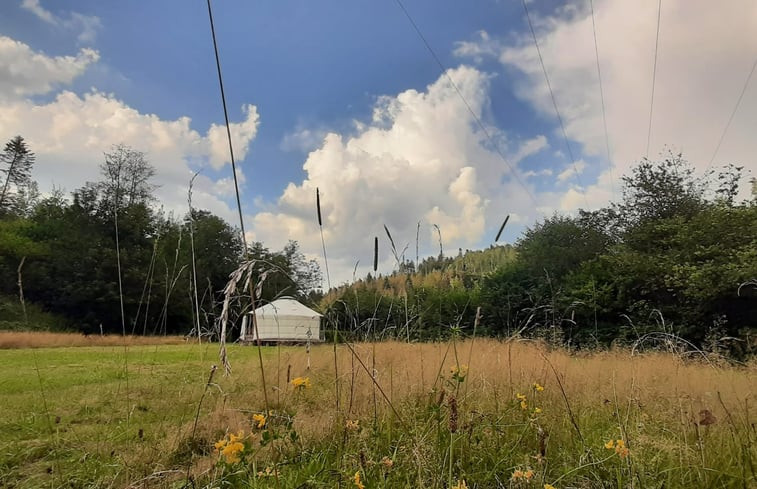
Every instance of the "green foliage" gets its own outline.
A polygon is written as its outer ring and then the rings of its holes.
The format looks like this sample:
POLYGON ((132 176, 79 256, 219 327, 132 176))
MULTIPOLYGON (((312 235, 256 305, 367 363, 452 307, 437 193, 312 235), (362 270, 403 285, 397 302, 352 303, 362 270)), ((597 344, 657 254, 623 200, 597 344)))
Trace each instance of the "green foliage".
POLYGON ((30 150, 21 136, 16 136, 9 141, 0 155, 0 214, 8 214, 24 208, 30 194, 34 193, 36 187, 30 187, 31 181, 31 169, 35 161, 35 155, 30 150))

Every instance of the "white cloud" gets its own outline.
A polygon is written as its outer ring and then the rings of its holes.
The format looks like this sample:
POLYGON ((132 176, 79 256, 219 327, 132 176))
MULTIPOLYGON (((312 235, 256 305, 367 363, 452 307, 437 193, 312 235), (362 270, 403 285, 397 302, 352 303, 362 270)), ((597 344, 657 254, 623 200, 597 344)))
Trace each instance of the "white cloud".
POLYGON ((308 153, 318 148, 323 141, 328 131, 317 129, 302 127, 298 127, 297 129, 284 135, 281 142, 280 147, 283 151, 298 151, 308 153))
MULTIPOLYGON (((114 96, 94 90, 81 96, 69 91, 61 91, 50 102, 38 103, 23 96, 30 93, 43 93, 56 84, 69 82, 96 59, 96 55, 78 63, 73 57, 51 58, 9 38, 0 38, 0 46, 8 46, 27 58, 26 63, 15 63, 8 71, 21 67, 12 77, 0 77, 3 81, 0 103, 0 141, 5 141, 18 134, 23 136, 37 156, 33 175, 44 192, 54 185, 63 187, 70 191, 81 186, 86 182, 99 179, 99 166, 105 153, 116 143, 123 143, 145 152, 157 171, 155 183, 159 185, 157 196, 168 210, 181 215, 186 211, 188 184, 194 169, 208 163, 216 170, 223 169, 229 160, 225 126, 212 125, 204 135, 191 128, 188 116, 168 121, 154 114, 142 114, 114 96), (39 79, 30 85, 35 73, 40 74, 39 79)), ((235 215, 228 203, 234 201, 230 177, 215 180, 201 174, 195 182, 193 198, 195 207, 208 209, 235 223, 235 215)), ((250 105, 242 107, 246 118, 232 125, 236 156, 242 160, 256 134, 259 120, 256 108, 250 105)), ((244 181, 241 167, 238 176, 244 181)))
POLYGON ((544 168, 546 169, 538 170, 530 170, 523 173, 523 176, 529 178, 533 177, 552 176, 553 174, 553 170, 548 168, 544 168))
POLYGON ((574 164, 570 164, 560 173, 556 177, 558 182, 564 182, 571 178, 575 179, 576 175, 580 175, 586 169, 587 165, 585 161, 579 160, 574 164))
MULTIPOLYGON (((757 4, 749 0, 714 2, 706 0, 666 0, 662 5, 653 123, 649 158, 656 158, 666 145, 681 152, 701 171, 707 166, 757 54, 757 4)), ((619 178, 645 155, 648 126, 658 2, 622 2, 602 0, 594 2, 598 41, 613 167, 612 176, 602 175, 594 187, 587 185, 587 194, 615 194, 619 196, 619 178)), ((573 4, 549 17, 536 19, 539 42, 554 93, 569 136, 585 154, 607 159, 590 12, 586 3, 573 4)), ((545 117, 555 120, 552 104, 529 32, 525 28, 523 36, 513 44, 486 36, 473 41, 479 47, 467 46, 459 53, 475 56, 494 52, 505 66, 515 69, 523 74, 515 93, 545 117)), ((754 78, 713 165, 731 162, 744 165, 753 172, 757 172, 757 139, 753 136, 757 121, 757 78, 754 78)), ((577 200, 570 194, 558 202, 577 200)), ((601 171, 609 174, 605 161, 601 171)))
MULTIPOLYGON (((407 257, 414 259, 417 222, 422 221, 420 240, 421 252, 435 252, 438 246, 432 224, 440 225, 445 250, 476 246, 507 213, 534 216, 533 206, 526 192, 510 176, 509 168, 489 146, 485 136, 444 74, 424 91, 407 90, 395 96, 380 97, 375 105, 373 120, 367 124, 356 124, 356 134, 349 136, 331 133, 323 138, 319 148, 309 154, 303 166, 306 176, 302 182, 289 184, 276 202, 252 218, 251 235, 275 249, 292 239, 298 240, 305 252, 320 255, 321 246, 316 217, 315 200, 316 187, 320 189, 324 231, 333 283, 350 279, 356 259, 361 261, 360 275, 367 272, 372 262, 373 238, 379 236, 383 273, 391 269, 391 260, 383 225, 388 226, 399 250, 409 243, 407 257)), ((478 118, 488 103, 489 76, 475 69, 465 66, 448 71, 478 118)), ((509 160, 538 151, 546 142, 536 137, 517 148, 504 148, 509 160)), ((495 134, 498 140, 508 142, 502 134, 495 134)))
POLYGON ((94 43, 97 32, 103 27, 99 17, 95 16, 84 15, 76 12, 69 12, 67 17, 59 17, 43 7, 38 0, 22 0, 21 5, 23 9, 27 10, 45 22, 57 27, 60 27, 73 32, 77 32, 77 40, 81 43, 94 43))
POLYGON ((549 146, 547 139, 544 135, 539 135, 524 142, 520 148, 513 157, 513 161, 516 163, 527 157, 538 153, 549 146))
POLYGON ((0 100, 25 95, 45 94, 58 85, 67 84, 80 75, 92 64, 98 61, 100 55, 97 51, 87 48, 81 49, 76 56, 67 56, 49 57, 42 53, 33 51, 28 45, 5 36, 0 36, 0 100))
MULTIPOLYGON (((251 141, 255 137, 259 123, 259 118, 256 107, 252 105, 244 105, 242 109, 246 117, 243 122, 235 123, 230 123, 230 131, 233 144, 235 161, 242 161, 246 156, 247 150, 251 141)), ((230 162, 230 157, 226 125, 214 124, 209 129, 207 137, 210 144, 210 163, 214 169, 219 169, 230 162)))
POLYGON ((499 52, 501 48, 499 40, 493 39, 485 30, 481 30, 476 33, 476 39, 473 41, 460 41, 456 42, 453 52, 454 56, 472 58, 475 62, 480 63, 484 57, 496 56, 499 52))
POLYGON ((23 9, 27 10, 48 24, 77 33, 77 40, 81 43, 94 43, 97 32, 103 27, 99 17, 86 15, 76 12, 68 12, 68 17, 63 17, 57 16, 42 6, 38 0, 22 0, 21 5, 23 9))

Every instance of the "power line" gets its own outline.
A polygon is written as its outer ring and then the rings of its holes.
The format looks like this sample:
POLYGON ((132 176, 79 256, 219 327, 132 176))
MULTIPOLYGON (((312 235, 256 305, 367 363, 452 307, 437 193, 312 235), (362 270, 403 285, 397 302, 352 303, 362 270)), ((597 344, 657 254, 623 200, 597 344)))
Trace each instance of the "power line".
MULTIPOLYGON (((207 0, 208 12, 220 90, 230 155, 230 159, 232 167, 233 177, 242 241, 244 248, 244 260, 249 262, 249 252, 246 238, 235 162, 226 101, 216 37, 211 5, 211 0, 207 0)), ((250 281, 250 305, 252 312, 252 320, 255 336, 257 339, 257 346, 261 377, 261 386, 263 391, 264 403, 267 413, 269 407, 268 396, 266 386, 265 372, 263 366, 261 343, 254 312, 255 308, 255 292, 252 281, 250 281)), ((221 362, 224 366, 227 375, 231 372, 231 367, 228 361, 225 345, 225 322, 223 322, 220 341, 221 345, 219 354, 221 362)))
POLYGON ((533 26, 528 8, 526 4, 526 0, 522 0, 522 4, 524 8, 529 26, 540 63, 551 98, 564 138, 573 167, 576 179, 581 188, 585 203, 588 209, 588 203, 584 189, 572 150, 569 141, 563 120, 557 105, 556 100, 543 59, 535 31, 533 26))
POLYGON ((223 81, 218 50, 210 0, 207 0, 208 12, 214 51, 223 109, 228 142, 230 158, 232 168, 234 185, 242 240, 246 255, 247 251, 247 246, 243 216, 234 155, 233 150, 231 134, 223 81))
POLYGON ((705 173, 713 163, 734 118, 742 101, 744 95, 748 87, 757 66, 757 60, 756 58, 750 72, 746 79, 740 94, 726 125, 720 137, 716 147, 708 164, 705 170, 705 173))
POLYGON ((659 37, 660 28, 661 8, 662 0, 659 0, 658 5, 657 28, 656 33, 655 48, 651 95, 647 142, 645 157, 648 159, 651 136, 653 113, 654 96, 655 92, 656 76, 656 71, 658 55, 659 37))
POLYGON ((598 45, 594 11, 593 4, 593 0, 589 0, 591 10, 593 34, 595 51, 596 63, 599 84, 604 131, 607 157, 607 163, 610 174, 610 183, 613 200, 615 200, 613 166, 611 156, 608 130, 607 125, 605 103, 603 91, 603 87, 598 49, 598 45))
POLYGON ((507 160, 499 147, 495 142, 487 129, 465 98, 461 91, 450 75, 446 68, 429 43, 414 20, 405 7, 401 0, 396 0, 396 2, 433 58, 454 89, 481 130, 500 158, 510 169, 514 178, 526 192, 537 207, 538 202, 519 176, 515 167, 507 160))

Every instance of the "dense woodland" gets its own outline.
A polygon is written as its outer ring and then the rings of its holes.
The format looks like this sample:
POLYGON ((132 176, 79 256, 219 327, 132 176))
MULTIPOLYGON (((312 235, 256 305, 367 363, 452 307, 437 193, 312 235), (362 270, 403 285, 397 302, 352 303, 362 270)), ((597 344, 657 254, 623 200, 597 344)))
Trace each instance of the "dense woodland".
MULTIPOLYGON (((216 329, 224 289, 231 273, 240 265, 243 249, 239 231, 211 212, 192 208, 183 217, 165 213, 155 201, 151 179, 155 171, 144 154, 129 147, 116 146, 103 157, 100 181, 88 183, 67 196, 61 190, 40 198, 29 170, 34 161, 34 155, 21 138, 14 138, 4 149, 0 171, 7 188, 0 198, 0 295, 0 329, 39 327, 76 329, 86 333, 171 334, 196 334, 198 321, 202 332, 211 336, 216 329), (121 319, 121 294, 123 298, 124 324, 121 319), (19 307, 21 290, 26 307, 19 307), (119 293, 119 261, 122 293, 119 293), (195 270, 197 287, 195 296, 194 283, 195 270)), ((316 263, 305 259, 296 242, 291 241, 282 251, 271 251, 261 243, 250 243, 248 257, 258 263, 256 270, 268 270, 261 298, 264 302, 282 294, 304 299, 320 285, 320 272, 316 263)), ((243 300, 233 309, 238 313, 246 306, 243 300)))
MULTIPOLYGON (((757 199, 753 188, 750 200, 738 200, 742 169, 733 165, 698 177, 683 156, 669 153, 658 161, 643 160, 624 178, 620 200, 599 210, 570 216, 555 214, 530 227, 513 245, 494 245, 480 251, 458 250, 448 257, 441 242, 438 255, 412 261, 392 247, 397 266, 389 273, 371 275, 323 294, 321 272, 316 262, 306 259, 294 240, 280 251, 271 251, 261 243, 248 244, 248 257, 255 261, 262 302, 284 295, 293 296, 327 313, 327 328, 347 338, 439 339, 455 332, 472 335, 476 309, 482 308, 476 335, 538 337, 579 348, 643 340, 651 343, 678 338, 706 348, 741 355, 754 352, 757 329, 757 199)), ((9 141, 0 155, 0 329, 67 328, 89 333, 182 334, 217 334, 220 305, 230 273, 239 266, 244 252, 238 229, 207 211, 192 208, 189 184, 187 212, 181 217, 164 212, 154 197, 153 168, 145 154, 125 146, 115 146, 103 158, 100 181, 90 182, 67 195, 60 189, 41 197, 31 176, 35 156, 21 136, 9 141)), ((235 299, 235 315, 247 305, 242 296, 235 299)))

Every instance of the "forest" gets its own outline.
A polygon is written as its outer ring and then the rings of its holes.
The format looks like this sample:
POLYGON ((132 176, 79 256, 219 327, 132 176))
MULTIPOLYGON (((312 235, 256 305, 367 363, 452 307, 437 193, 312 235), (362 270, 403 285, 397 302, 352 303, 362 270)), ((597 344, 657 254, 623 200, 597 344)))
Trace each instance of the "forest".
MULTIPOLYGON (((622 198, 594 211, 581 210, 574 215, 553 214, 530 226, 513 244, 494 244, 483 250, 458 250, 448 257, 440 239, 438 255, 412 260, 396 250, 388 227, 380 243, 391 248, 396 264, 391 274, 371 274, 330 290, 322 290, 323 275, 316 261, 306 259, 295 240, 276 252, 257 242, 248 244, 247 257, 255 262, 261 302, 290 295, 326 313, 327 329, 349 339, 397 338, 410 341, 446 339, 453 333, 494 337, 529 336, 576 348, 641 343, 676 345, 744 356, 756 351, 757 315, 757 201, 754 178, 748 199, 740 189, 743 168, 732 165, 699 176, 681 154, 667 153, 656 161, 644 159, 622 178, 622 198)), ((154 169, 143 152, 118 144, 104 155, 98 182, 88 182, 68 195, 59 189, 41 196, 31 175, 35 156, 20 135, 7 143, 0 157, 0 329, 74 329, 86 334, 101 333, 153 335, 201 333, 216 340, 223 289, 244 255, 239 230, 218 216, 192 206, 189 186, 187 212, 179 216, 162 209, 154 194, 154 169)), ((235 297, 237 314, 250 304, 242 295, 235 297)))

